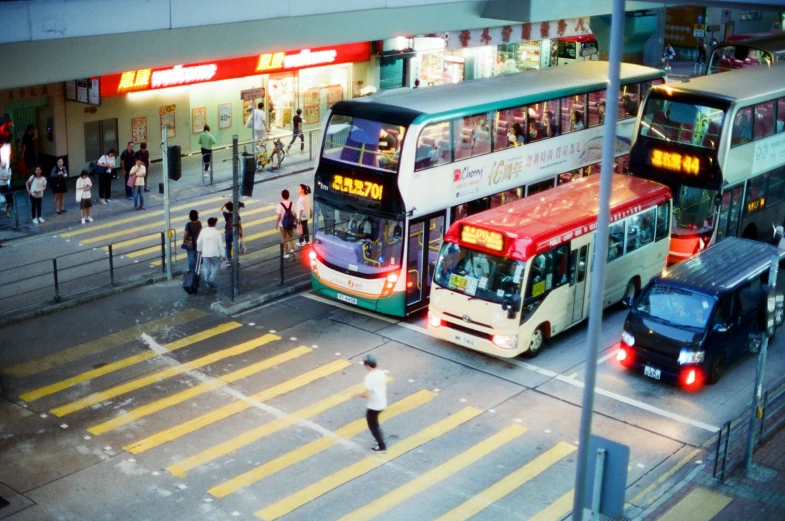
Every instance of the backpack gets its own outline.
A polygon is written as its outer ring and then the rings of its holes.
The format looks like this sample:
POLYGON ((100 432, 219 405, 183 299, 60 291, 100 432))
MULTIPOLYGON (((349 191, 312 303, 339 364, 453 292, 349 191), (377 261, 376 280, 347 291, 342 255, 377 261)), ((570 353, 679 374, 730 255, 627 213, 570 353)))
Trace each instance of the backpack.
POLYGON ((284 229, 291 229, 295 228, 296 222, 295 216, 292 212, 293 203, 291 201, 288 209, 282 201, 280 205, 284 208, 284 212, 282 217, 281 224, 284 229))

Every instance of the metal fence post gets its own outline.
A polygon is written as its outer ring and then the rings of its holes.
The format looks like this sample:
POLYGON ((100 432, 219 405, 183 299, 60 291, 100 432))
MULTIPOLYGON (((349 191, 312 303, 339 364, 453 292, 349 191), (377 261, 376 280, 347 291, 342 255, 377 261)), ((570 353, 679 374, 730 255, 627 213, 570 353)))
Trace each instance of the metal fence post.
POLYGON ((760 422, 760 427, 758 443, 760 445, 763 440, 764 431, 764 427, 766 419, 766 413, 768 402, 768 395, 769 391, 767 390, 764 395, 763 402, 762 410, 762 414, 760 422))
MULTIPOLYGON (((237 135, 233 135, 232 140, 232 155, 233 175, 232 198, 233 203, 232 228, 232 251, 226 253, 233 253, 233 258, 229 261, 233 267, 232 276, 233 294, 239 294, 239 217, 240 175, 239 152, 239 139, 237 135)), ((254 116, 254 112, 252 112, 252 119, 254 116)))
POLYGON ((162 269, 162 273, 166 273, 167 268, 166 253, 166 245, 165 232, 161 232, 161 249, 162 269))
POLYGON ((109 259, 109 263, 110 277, 111 283, 113 286, 115 282, 114 275, 113 254, 113 245, 109 243, 108 247, 109 259))
POLYGON ((59 280, 58 275, 57 258, 52 258, 53 268, 54 287, 55 291, 54 300, 55 303, 60 302, 61 298, 59 292, 59 280))
POLYGON ((720 428, 717 434, 718 435, 716 451, 715 457, 715 461, 713 473, 713 477, 716 478, 717 476, 717 467, 719 462, 720 452, 720 448, 722 444, 723 434, 723 430, 724 426, 720 428))
POLYGON ((313 150, 313 137, 315 133, 313 131, 309 132, 309 160, 313 160, 314 159, 313 150))
POLYGON ((721 469, 720 481, 724 481, 724 475, 728 454, 729 450, 729 446, 731 425, 732 421, 728 421, 726 425, 727 426, 725 440, 725 445, 723 453, 723 457, 721 469))
POLYGON ((212 150, 210 155, 209 172, 209 176, 210 180, 209 184, 212 185, 213 183, 213 177, 214 171, 213 169, 214 153, 212 150))
POLYGON ((19 191, 14 191, 12 197, 14 209, 15 227, 16 230, 19 230, 19 199, 18 195, 19 191))
POLYGON ((280 277, 280 284, 283 285, 284 283, 284 244, 282 241, 279 246, 279 255, 280 277))

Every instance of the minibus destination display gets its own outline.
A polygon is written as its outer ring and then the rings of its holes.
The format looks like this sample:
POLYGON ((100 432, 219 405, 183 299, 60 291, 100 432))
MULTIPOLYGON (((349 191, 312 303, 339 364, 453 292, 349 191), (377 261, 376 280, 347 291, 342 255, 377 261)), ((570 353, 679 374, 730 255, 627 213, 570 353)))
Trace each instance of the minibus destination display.
POLYGON ((462 242, 479 246, 496 251, 502 251, 504 247, 504 237, 502 233, 483 229, 468 225, 462 225, 460 237, 462 242))

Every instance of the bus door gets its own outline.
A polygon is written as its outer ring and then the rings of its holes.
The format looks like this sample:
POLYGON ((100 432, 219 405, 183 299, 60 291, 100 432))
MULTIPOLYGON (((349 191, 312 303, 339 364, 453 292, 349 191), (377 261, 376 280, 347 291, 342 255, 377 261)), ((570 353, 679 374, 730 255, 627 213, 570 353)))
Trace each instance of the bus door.
POLYGON ((408 237, 406 295, 406 310, 407 314, 413 311, 427 306, 429 301, 430 289, 434 271, 443 240, 445 219, 444 212, 416 219, 409 222, 408 229, 408 237))
POLYGON ((722 199, 717 226, 716 242, 720 242, 727 237, 735 237, 738 233, 743 191, 743 183, 726 189, 722 192, 722 199))
POLYGON ((574 324, 584 319, 588 292, 588 279, 587 275, 592 234, 587 234, 571 242, 570 267, 569 279, 570 281, 570 290, 568 304, 568 314, 571 309, 571 319, 568 318, 568 324, 574 324))

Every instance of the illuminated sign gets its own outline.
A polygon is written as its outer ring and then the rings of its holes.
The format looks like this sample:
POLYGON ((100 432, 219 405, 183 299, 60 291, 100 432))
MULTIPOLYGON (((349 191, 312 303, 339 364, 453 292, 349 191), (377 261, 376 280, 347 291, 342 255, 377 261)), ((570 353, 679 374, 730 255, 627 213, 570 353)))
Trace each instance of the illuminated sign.
POLYGON ((669 152, 655 149, 650 151, 650 161, 653 166, 690 175, 699 175, 700 167, 700 159, 694 156, 686 155, 676 152, 669 152))
POLYGON ((335 175, 331 187, 334 190, 344 192, 353 195, 378 201, 381 201, 383 193, 383 185, 374 182, 357 179, 347 176, 335 175))
POLYGON ((495 251, 502 251, 504 247, 504 237, 503 233, 483 229, 468 225, 462 225, 460 239, 464 243, 480 246, 495 251))
POLYGON ((289 71, 318 66, 368 61, 370 57, 370 42, 360 42, 351 44, 283 52, 268 53, 195 64, 182 64, 161 68, 147 68, 102 76, 100 90, 102 98, 134 92, 237 78, 272 72, 289 71))
POLYGON ((751 201, 747 203, 747 214, 753 213, 765 207, 765 197, 759 197, 759 198, 751 201))

